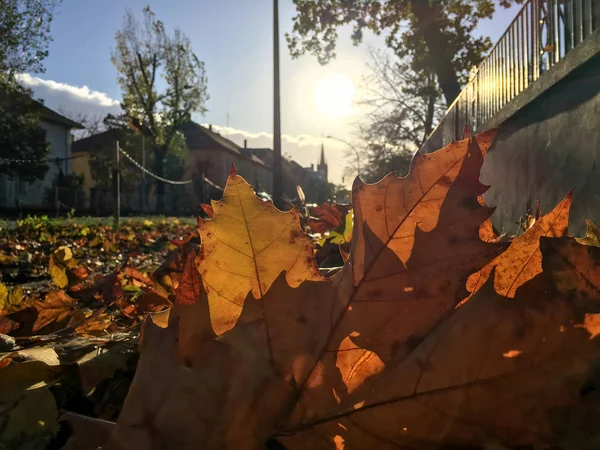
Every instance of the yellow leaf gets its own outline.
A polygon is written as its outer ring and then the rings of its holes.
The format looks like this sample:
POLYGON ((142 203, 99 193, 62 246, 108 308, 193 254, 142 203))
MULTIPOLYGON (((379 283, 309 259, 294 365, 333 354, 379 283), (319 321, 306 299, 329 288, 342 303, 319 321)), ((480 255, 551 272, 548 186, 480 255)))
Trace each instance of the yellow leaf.
POLYGON ((265 294, 282 271, 286 272, 287 283, 292 287, 296 287, 305 280, 322 280, 313 256, 311 239, 301 230, 298 212, 294 209, 288 212, 283 212, 276 209, 271 202, 264 202, 255 195, 251 186, 233 168, 228 179, 222 201, 212 202, 215 218, 208 220, 199 219, 199 230, 202 241, 201 252, 197 262, 198 271, 203 275, 204 287, 208 295, 211 317, 220 317, 224 320, 213 320, 214 331, 220 334, 234 327, 249 291, 256 300, 265 294))
POLYGON ((57 287, 61 288, 65 288, 68 284, 68 279, 65 268, 60 266, 55 259, 54 255, 51 255, 49 262, 49 268, 48 270, 53 282, 57 287))
POLYGON ((467 289, 472 295, 486 283, 493 269, 498 268, 494 279, 494 286, 498 294, 513 298, 518 287, 527 281, 533 278, 542 271, 542 257, 539 246, 540 236, 557 237, 566 235, 572 197, 569 193, 553 210, 532 224, 524 233, 513 240, 508 249, 479 271, 471 275, 467 281, 467 289))
POLYGON ((584 245, 589 245, 593 246, 600 247, 600 228, 590 221, 586 220, 587 227, 586 236, 583 238, 576 238, 577 242, 584 245))

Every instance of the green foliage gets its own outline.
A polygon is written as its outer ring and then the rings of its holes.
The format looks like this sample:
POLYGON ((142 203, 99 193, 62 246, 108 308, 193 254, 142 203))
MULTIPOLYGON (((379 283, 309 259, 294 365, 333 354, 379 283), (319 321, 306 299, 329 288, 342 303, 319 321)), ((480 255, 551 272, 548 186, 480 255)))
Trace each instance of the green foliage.
MULTIPOLYGON (((322 65, 334 58, 339 27, 348 24, 353 26, 352 38, 355 44, 362 42, 364 30, 370 30, 377 34, 385 33, 387 46, 400 58, 408 58, 411 68, 417 73, 434 73, 449 105, 460 92, 460 85, 465 82, 472 67, 479 64, 492 45, 488 37, 475 37, 471 34, 481 19, 491 18, 495 10, 495 3, 491 0, 359 0, 355 1, 337 0, 294 0, 297 10, 293 30, 287 37, 292 56, 297 57, 307 52, 317 56, 322 65)), ((523 0, 502 0, 499 5, 506 7, 523 0)))
POLYGON ((0 174, 6 174, 13 179, 17 178, 21 181, 29 182, 44 178, 48 169, 46 158, 50 150, 45 138, 45 132, 39 125, 41 114, 41 104, 31 98, 31 91, 13 83, 0 85, 0 141, 1 157, 8 160, 0 160, 0 174), (18 162, 13 160, 29 160, 29 162, 18 162))
MULTIPOLYGON (((143 10, 143 21, 139 22, 131 11, 126 12, 123 28, 116 33, 116 48, 112 55, 112 61, 119 73, 118 78, 123 94, 122 106, 125 111, 129 125, 151 139, 155 144, 153 169, 157 175, 164 176, 165 159, 168 153, 182 146, 173 143, 177 141, 183 142, 179 130, 182 125, 189 121, 193 112, 204 114, 208 98, 207 81, 204 65, 192 50, 190 39, 177 28, 171 36, 166 32, 163 24, 147 6, 143 10), (164 91, 158 91, 157 81, 160 76, 166 84, 164 91)), ((158 209, 164 210, 164 183, 157 182, 158 209)))
POLYGON ((57 0, 0 0, 0 74, 12 79, 15 75, 25 72, 43 72, 42 62, 48 54, 48 45, 52 40, 50 34, 50 26, 55 8, 58 2, 57 0))

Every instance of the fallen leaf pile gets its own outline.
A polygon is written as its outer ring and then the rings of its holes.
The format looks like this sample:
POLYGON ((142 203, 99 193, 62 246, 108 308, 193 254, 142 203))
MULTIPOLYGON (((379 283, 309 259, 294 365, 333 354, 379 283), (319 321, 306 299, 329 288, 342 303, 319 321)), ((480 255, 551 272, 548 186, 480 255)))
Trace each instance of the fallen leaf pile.
POLYGON ((49 442, 56 446, 62 430, 69 430, 59 422, 59 409, 66 409, 86 413, 98 418, 115 420, 129 388, 138 357, 137 341, 144 315, 170 308, 183 271, 183 255, 199 245, 191 224, 180 224, 176 219, 156 223, 147 219, 142 222, 125 221, 118 231, 107 225, 87 223, 82 225, 75 223, 56 225, 48 221, 39 221, 33 226, 29 223, 19 223, 16 229, 3 231, 0 237, 1 264, 0 304, 0 448, 44 449, 49 442), (26 281, 21 284, 13 284, 15 280, 26 281))
MULTIPOLYGON (((117 420, 76 405, 63 415, 73 431, 66 449, 259 449, 270 448, 307 449, 600 449, 600 365, 600 253, 598 228, 589 222, 587 237, 573 238, 566 234, 571 193, 549 213, 534 220, 513 240, 495 234, 489 219, 493 211, 481 198, 487 188, 479 182, 479 172, 494 135, 491 130, 451 144, 431 154, 416 154, 406 178, 391 174, 371 186, 357 180, 353 188, 353 232, 344 266, 333 276, 323 277, 315 262, 312 239, 301 230, 297 211, 283 212, 254 196, 251 187, 233 170, 221 201, 212 203, 211 218, 199 221, 200 248, 188 237, 153 275, 148 296, 167 298, 169 303, 146 319, 140 331, 138 364, 117 420)), ((132 345, 132 360, 123 361, 113 355, 86 371, 80 369, 98 359, 82 355, 65 367, 59 354, 22 355, 15 351, 0 361, 0 378, 11 387, 1 405, 14 405, 2 433, 15 440, 19 430, 35 428, 51 437, 59 425, 52 418, 60 395, 64 369, 79 368, 79 390, 93 391, 137 357, 132 345), (32 404, 46 405, 32 412, 32 404)), ((93 295, 96 302, 115 303, 117 283, 107 282, 109 288, 93 295)), ((58 293, 49 305, 63 312, 73 305, 58 293)), ((56 253, 56 266, 72 272, 67 252, 56 253)), ((80 322, 52 313, 69 328, 80 322)), ((5 295, 8 307, 15 295, 7 287, 5 295)), ((142 315, 134 298, 132 315, 142 315)), ((118 306, 123 314, 130 305, 118 306)))

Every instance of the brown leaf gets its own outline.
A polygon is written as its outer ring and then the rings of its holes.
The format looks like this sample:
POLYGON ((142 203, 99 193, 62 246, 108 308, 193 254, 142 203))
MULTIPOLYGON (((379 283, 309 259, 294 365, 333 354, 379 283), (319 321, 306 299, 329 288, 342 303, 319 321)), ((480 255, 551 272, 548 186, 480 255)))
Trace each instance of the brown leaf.
POLYGON ((590 221, 586 220, 587 227, 586 234, 585 238, 576 238, 577 242, 586 245, 592 245, 600 248, 600 228, 590 221))
POLYGON ((556 237, 563 236, 567 234, 569 212, 572 200, 572 195, 570 192, 552 211, 537 221, 521 235, 514 239, 507 250, 479 271, 470 277, 467 283, 467 288, 472 294, 484 285, 495 266, 499 269, 494 280, 494 286, 498 294, 509 297, 513 297, 518 287, 535 276, 542 271, 541 260, 541 253, 539 249, 539 241, 541 236, 556 237))
POLYGON ((77 311, 77 306, 75 300, 70 297, 63 291, 50 291, 45 297, 43 301, 39 301, 33 304, 39 314, 33 326, 34 333, 47 326, 53 324, 59 324, 71 320, 77 311))
POLYGON ((311 217, 307 220, 306 224, 310 227, 312 232, 321 234, 336 229, 344 222, 346 215, 351 210, 351 205, 344 205, 332 204, 325 202, 319 206, 315 207, 310 210, 311 217))
POLYGON ((201 208, 204 212, 209 218, 214 218, 215 214, 212 206, 208 204, 202 203, 200 205, 201 208))
POLYGON ((137 300, 136 298, 136 304, 140 313, 154 312, 158 312, 162 310, 171 306, 171 302, 166 298, 153 290, 151 290, 141 295, 137 300))
MULTIPOLYGON (((168 327, 163 329, 146 320, 139 367, 115 432, 105 449, 150 448, 159 440, 183 448, 264 448, 264 441, 279 428, 283 434, 316 427, 339 416, 363 408, 376 412, 377 391, 357 398, 362 386, 394 367, 405 365, 429 334, 457 310, 453 308, 466 294, 464 286, 467 276, 493 259, 505 247, 479 240, 479 229, 492 210, 479 204, 477 199, 486 189, 478 180, 483 157, 476 138, 451 144, 436 153, 416 156, 407 179, 391 175, 375 185, 356 184, 354 195, 355 225, 349 262, 333 278, 310 280, 308 267, 295 288, 289 282, 289 273, 278 267, 276 279, 256 297, 251 286, 245 289, 246 297, 240 302, 241 312, 231 308, 226 298, 201 294, 193 305, 174 305, 168 327)), ((241 266, 228 238, 249 235, 240 215, 216 206, 211 228, 202 230, 204 261, 214 252, 224 252, 202 271, 204 285, 212 270, 220 276, 223 271, 218 262, 231 272, 241 266)), ((269 219, 250 236, 272 235, 271 217, 282 217, 268 204, 264 213, 269 219)), ((295 249, 288 244, 270 256, 269 263, 276 266, 295 249)), ((222 278, 228 289, 239 289, 249 283, 229 274, 222 278)), ((367 445, 370 441, 354 441, 355 448, 386 448, 367 445)), ((387 424, 383 407, 375 420, 387 424)), ((320 444, 308 438, 306 448, 317 448, 320 444)), ((326 434, 326 444, 334 444, 334 436, 326 434)))
POLYGON ((175 297, 174 304, 181 304, 185 305, 194 304, 200 295, 201 283, 199 275, 195 264, 196 254, 191 252, 187 257, 183 271, 183 273, 178 286, 175 291, 175 297))

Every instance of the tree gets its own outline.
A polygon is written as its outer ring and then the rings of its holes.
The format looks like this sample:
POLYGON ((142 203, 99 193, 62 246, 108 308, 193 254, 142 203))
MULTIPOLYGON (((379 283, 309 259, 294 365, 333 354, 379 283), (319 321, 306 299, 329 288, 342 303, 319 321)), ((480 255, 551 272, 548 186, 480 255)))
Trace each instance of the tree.
POLYGON ((101 116, 88 114, 88 113, 81 111, 74 113, 70 111, 62 105, 57 107, 56 111, 62 115, 84 126, 84 130, 79 130, 74 133, 75 140, 82 139, 100 133, 105 130, 104 118, 101 116))
POLYGON ((39 73, 44 71, 42 63, 48 53, 48 45, 52 40, 50 34, 50 26, 58 0, 0 0, 0 72, 4 77, 11 78, 18 74, 25 72, 39 73))
MULTIPOLYGON (((414 72, 420 73, 425 69, 435 74, 447 105, 451 104, 458 95, 472 67, 479 64, 492 45, 488 37, 475 38, 472 34, 480 19, 492 18, 496 4, 490 0, 294 0, 297 10, 292 33, 286 36, 293 57, 297 57, 307 52, 315 55, 323 65, 334 58, 338 27, 348 24, 353 26, 352 40, 356 44, 361 43, 365 28, 378 34, 385 33, 387 46, 400 58, 406 58, 414 72)), ((498 0, 500 6, 507 7, 514 3, 522 3, 523 0, 498 0)))
MULTIPOLYGON (((160 176, 164 176, 165 159, 183 124, 190 120, 192 112, 205 113, 208 96, 204 64, 192 50, 189 38, 177 28, 172 35, 167 34, 163 23, 159 21, 149 7, 144 7, 143 12, 143 21, 141 25, 130 10, 126 13, 123 28, 116 33, 116 47, 112 55, 112 61, 119 73, 118 78, 123 94, 122 107, 131 125, 155 143, 154 152, 154 172, 160 176), (167 86, 159 92, 157 84, 160 75, 167 86)), ((157 209, 163 212, 165 187, 162 182, 157 181, 157 209)))
POLYGON ((388 51, 370 49, 371 60, 368 65, 370 73, 365 79, 366 96, 357 103, 367 109, 367 113, 359 124, 359 134, 364 143, 363 160, 367 161, 361 173, 362 178, 368 182, 376 182, 390 172, 406 173, 414 152, 420 148, 441 118, 444 108, 442 96, 433 73, 424 69, 419 73, 413 71, 407 58, 400 59, 388 51))
POLYGON ((0 0, 0 173, 19 180, 30 182, 44 177, 49 167, 45 159, 49 151, 44 132, 39 125, 41 114, 41 103, 32 99, 32 91, 18 84, 16 76, 26 71, 35 73, 44 71, 42 61, 48 54, 47 48, 51 38, 49 34, 53 13, 57 0, 0 0))
POLYGON ((31 182, 44 177, 48 169, 46 158, 49 152, 49 147, 46 141, 46 133, 39 125, 41 104, 31 98, 30 91, 16 84, 0 84, 0 174, 6 174, 11 178, 17 178, 21 181, 31 182))

